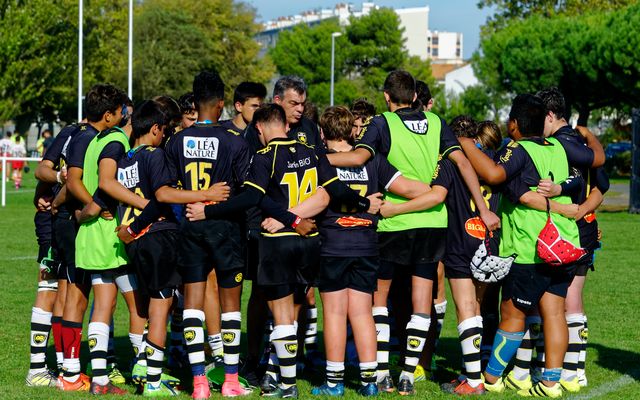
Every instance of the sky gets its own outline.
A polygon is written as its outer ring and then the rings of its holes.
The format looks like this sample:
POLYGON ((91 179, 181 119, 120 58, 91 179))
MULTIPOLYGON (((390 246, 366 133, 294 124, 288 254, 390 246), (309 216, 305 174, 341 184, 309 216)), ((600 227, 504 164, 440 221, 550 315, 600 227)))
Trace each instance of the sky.
MULTIPOLYGON (((493 9, 477 9, 478 0, 435 0, 431 1, 419 0, 369 0, 382 7, 405 8, 429 6, 429 30, 433 30, 463 33, 463 59, 469 59, 478 47, 479 42, 480 26, 485 24, 487 17, 492 14, 493 9)), ((315 10, 322 8, 333 8, 341 2, 334 0, 301 0, 296 2, 289 0, 244 0, 256 8, 259 16, 258 21, 274 20, 279 17, 300 14, 304 11, 315 10)), ((357 8, 361 7, 362 0, 350 1, 357 8)), ((345 5, 348 1, 342 0, 345 5)))

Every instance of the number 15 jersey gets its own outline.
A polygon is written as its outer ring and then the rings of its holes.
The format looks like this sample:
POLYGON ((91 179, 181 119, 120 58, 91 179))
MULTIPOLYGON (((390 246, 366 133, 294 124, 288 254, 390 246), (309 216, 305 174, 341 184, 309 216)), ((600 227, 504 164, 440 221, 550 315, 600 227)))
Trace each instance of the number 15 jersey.
POLYGON ((233 140, 228 132, 217 124, 196 124, 177 133, 168 140, 165 149, 167 164, 173 184, 181 183, 184 190, 205 190, 217 182, 226 182, 232 189, 229 197, 233 197, 233 190, 234 176, 239 182, 243 181, 247 171, 249 162, 249 151, 246 141, 233 140))

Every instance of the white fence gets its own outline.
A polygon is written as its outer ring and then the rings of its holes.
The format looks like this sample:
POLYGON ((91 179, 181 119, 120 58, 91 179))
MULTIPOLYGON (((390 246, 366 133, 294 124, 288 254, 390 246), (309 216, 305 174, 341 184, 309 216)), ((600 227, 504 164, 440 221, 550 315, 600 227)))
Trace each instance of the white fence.
POLYGON ((2 191, 1 204, 3 208, 6 204, 6 180, 7 162, 16 161, 34 161, 38 162, 42 161, 42 157, 0 157, 1 162, 2 166, 2 191))

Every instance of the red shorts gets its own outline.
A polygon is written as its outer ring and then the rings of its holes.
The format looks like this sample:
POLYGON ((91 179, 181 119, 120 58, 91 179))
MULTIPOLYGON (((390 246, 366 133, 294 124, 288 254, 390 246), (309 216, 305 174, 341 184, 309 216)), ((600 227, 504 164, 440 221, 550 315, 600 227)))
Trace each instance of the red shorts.
POLYGON ((15 169, 22 169, 24 164, 24 161, 12 161, 12 168, 15 169))

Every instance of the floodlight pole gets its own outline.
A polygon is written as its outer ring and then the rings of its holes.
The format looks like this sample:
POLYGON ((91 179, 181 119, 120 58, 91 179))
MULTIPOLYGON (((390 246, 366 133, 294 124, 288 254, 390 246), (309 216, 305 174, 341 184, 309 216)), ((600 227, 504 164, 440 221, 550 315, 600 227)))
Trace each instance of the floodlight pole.
POLYGON ((335 54, 335 38, 340 36, 343 34, 340 32, 336 32, 332 33, 332 39, 331 62, 331 74, 330 97, 330 106, 334 106, 334 76, 335 54))
POLYGON ((133 0, 129 0, 129 40, 128 63, 128 96, 132 101, 132 69, 133 47, 133 0))
POLYGON ((79 51, 78 56, 78 124, 82 119, 82 112, 83 80, 83 0, 79 0, 79 18, 78 41, 78 47, 79 51))

